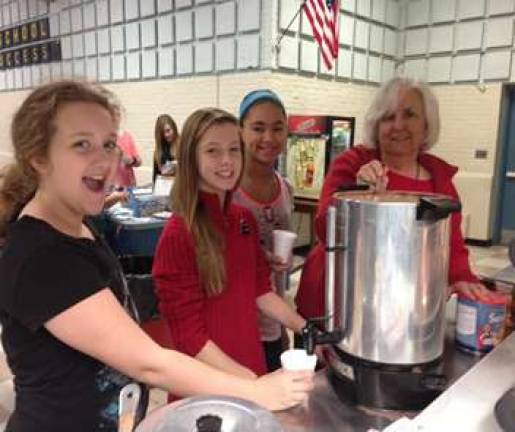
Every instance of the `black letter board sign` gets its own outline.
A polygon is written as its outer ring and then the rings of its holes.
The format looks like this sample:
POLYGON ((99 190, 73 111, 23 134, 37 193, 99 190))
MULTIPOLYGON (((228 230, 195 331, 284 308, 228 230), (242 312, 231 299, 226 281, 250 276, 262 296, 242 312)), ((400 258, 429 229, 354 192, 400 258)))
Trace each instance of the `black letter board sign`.
POLYGON ((0 31, 0 69, 7 69, 35 64, 52 62, 61 60, 61 48, 60 41, 56 40, 50 40, 49 31, 48 18, 44 18, 0 31))

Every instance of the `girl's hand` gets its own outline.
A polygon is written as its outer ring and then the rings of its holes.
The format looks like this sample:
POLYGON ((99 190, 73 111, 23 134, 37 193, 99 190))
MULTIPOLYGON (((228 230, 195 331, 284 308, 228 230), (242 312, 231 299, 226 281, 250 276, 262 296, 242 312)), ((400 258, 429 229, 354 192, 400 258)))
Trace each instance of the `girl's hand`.
POLYGON ((265 251, 265 255, 269 265, 274 272, 279 272, 286 271, 290 270, 292 257, 290 255, 290 259, 286 262, 279 257, 274 255, 269 251, 265 251))
POLYGON ((474 300, 487 300, 492 296, 492 292, 486 288, 483 284, 474 282, 459 281, 450 286, 451 294, 455 292, 459 294, 462 294, 474 300))
POLYGON ((166 175, 173 175, 175 171, 175 167, 172 161, 168 161, 164 163, 161 168, 161 174, 166 175))
POLYGON ((255 381, 255 402, 270 410, 283 410, 302 403, 308 398, 308 394, 314 387, 313 379, 315 374, 311 371, 287 371, 280 369, 272 373, 262 376, 255 381))
POLYGON ((164 165, 161 169, 161 174, 166 176, 167 174, 168 176, 172 174, 172 168, 173 167, 164 165))
POLYGON ((114 205, 119 202, 122 203, 127 203, 129 198, 128 193, 125 191, 113 191, 113 192, 106 196, 104 206, 106 209, 114 205))
POLYGON ((110 194, 110 197, 114 200, 115 204, 116 202, 127 203, 129 197, 128 192, 124 191, 115 191, 110 194))
POLYGON ((388 173, 388 168, 383 165, 379 160, 374 160, 362 166, 357 173, 356 178, 357 184, 368 184, 370 189, 376 192, 385 192, 388 182, 387 171, 388 173))

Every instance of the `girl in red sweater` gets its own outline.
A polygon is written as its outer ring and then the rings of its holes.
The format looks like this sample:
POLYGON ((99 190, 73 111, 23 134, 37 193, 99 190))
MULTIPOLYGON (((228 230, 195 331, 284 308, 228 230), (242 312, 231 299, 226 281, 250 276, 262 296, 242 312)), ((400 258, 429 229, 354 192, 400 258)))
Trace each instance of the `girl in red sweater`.
POLYGON ((221 370, 244 377, 256 377, 267 372, 257 325, 257 309, 298 333, 306 322, 271 290, 269 268, 259 244, 259 234, 255 219, 249 210, 231 203, 231 192, 237 185, 241 175, 243 160, 243 150, 236 118, 224 111, 217 109, 199 109, 188 118, 182 131, 178 154, 178 171, 172 195, 173 215, 165 228, 158 245, 154 261, 153 274, 162 315, 167 319, 175 348, 221 370))

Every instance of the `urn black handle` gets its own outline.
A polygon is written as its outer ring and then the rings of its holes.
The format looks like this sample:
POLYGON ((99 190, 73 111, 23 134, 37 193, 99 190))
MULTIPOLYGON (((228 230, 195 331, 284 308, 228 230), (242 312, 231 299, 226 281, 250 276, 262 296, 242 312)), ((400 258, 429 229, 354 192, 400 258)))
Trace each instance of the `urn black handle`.
POLYGON ((342 185, 338 188, 338 192, 360 191, 365 191, 370 189, 370 185, 365 183, 351 183, 342 185))
POLYGON ((425 196, 420 198, 417 208, 417 214, 416 216, 417 220, 434 221, 447 218, 452 213, 461 211, 461 203, 455 199, 444 197, 437 197, 425 196))

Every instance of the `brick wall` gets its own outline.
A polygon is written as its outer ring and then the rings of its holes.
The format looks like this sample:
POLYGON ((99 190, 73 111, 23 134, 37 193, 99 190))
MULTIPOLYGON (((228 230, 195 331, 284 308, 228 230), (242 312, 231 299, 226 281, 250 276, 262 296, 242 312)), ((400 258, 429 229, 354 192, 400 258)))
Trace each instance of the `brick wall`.
POLYGON ((476 85, 465 85, 443 86, 433 87, 439 100, 442 123, 441 137, 433 152, 459 167, 459 171, 455 179, 455 183, 462 199, 464 213, 470 216, 465 236, 473 239, 486 240, 491 239, 491 216, 495 202, 492 192, 496 159, 502 84, 497 83, 484 86, 484 91, 480 91, 476 85), (475 154, 476 150, 483 150, 487 152, 486 159, 476 159, 475 154))
POLYGON ((458 165, 464 171, 491 175, 494 171, 501 95, 501 83, 486 85, 483 93, 474 85, 437 86, 433 88, 439 100, 442 121, 441 136, 439 141, 433 150, 450 162, 458 165), (487 159, 475 159, 475 150, 487 150, 487 159))
MULTIPOLYGON (((110 85, 111 89, 119 96, 126 109, 125 127, 134 134, 144 161, 143 166, 137 170, 138 183, 142 184, 150 181, 153 144, 153 131, 155 119, 160 113, 169 113, 181 125, 189 113, 202 106, 220 106, 235 114, 241 98, 250 89, 266 87, 276 90, 283 98, 288 112, 294 114, 329 114, 355 116, 357 120, 356 143, 360 141, 364 113, 375 91, 375 87, 286 74, 263 71, 237 74, 158 81, 129 82, 110 85)), ((491 190, 497 145, 498 122, 501 91, 501 84, 486 85, 486 91, 480 92, 475 85, 438 86, 434 88, 440 102, 442 121, 442 132, 440 140, 432 151, 460 168, 456 183, 462 197, 465 213, 470 214, 467 237, 479 239, 490 239, 490 220, 491 190), (475 149, 487 150, 487 159, 474 159, 475 149)), ((0 93, 0 165, 10 158, 9 124, 14 111, 26 95, 26 91, 0 93)))
POLYGON ((10 126, 14 113, 22 101, 29 93, 28 91, 16 91, 18 92, 1 93, 0 96, 0 167, 12 159, 12 150, 10 142, 10 126))

